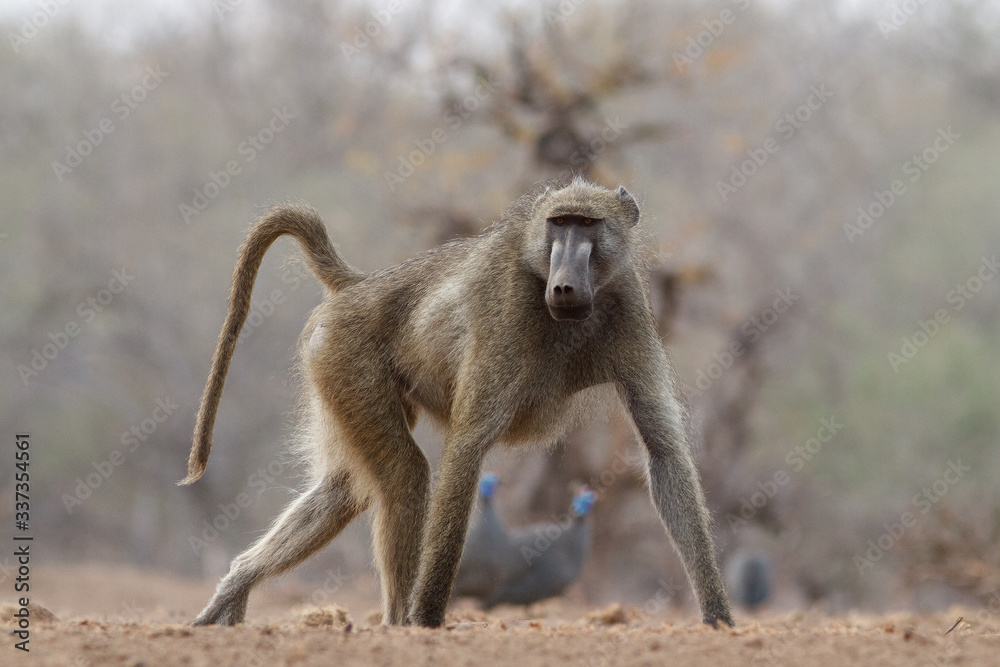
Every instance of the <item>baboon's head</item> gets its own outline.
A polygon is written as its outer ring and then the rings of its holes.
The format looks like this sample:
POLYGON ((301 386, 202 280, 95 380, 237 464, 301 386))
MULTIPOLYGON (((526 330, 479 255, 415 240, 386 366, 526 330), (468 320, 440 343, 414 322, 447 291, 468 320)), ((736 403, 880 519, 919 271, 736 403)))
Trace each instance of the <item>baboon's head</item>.
POLYGON ((557 189, 549 188, 537 198, 533 207, 526 251, 527 259, 536 272, 546 281, 545 300, 551 316, 557 320, 583 320, 591 316, 595 296, 601 288, 607 285, 628 259, 631 230, 639 220, 640 214, 636 201, 623 186, 611 191, 577 177, 570 185, 557 189))

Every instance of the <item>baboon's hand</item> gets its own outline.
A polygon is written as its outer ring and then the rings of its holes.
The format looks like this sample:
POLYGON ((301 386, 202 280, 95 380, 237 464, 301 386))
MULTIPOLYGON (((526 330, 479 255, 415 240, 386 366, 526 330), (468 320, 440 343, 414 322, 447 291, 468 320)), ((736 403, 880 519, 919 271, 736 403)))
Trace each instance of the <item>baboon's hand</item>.
POLYGON ((706 612, 702 619, 704 623, 711 626, 716 629, 725 629, 726 626, 731 627, 736 627, 731 614, 728 610, 723 610, 719 612, 706 612))
POLYGON ((436 628, 441 627, 444 623, 444 619, 443 614, 429 613, 419 614, 415 612, 411 612, 408 619, 408 624, 419 627, 436 628))

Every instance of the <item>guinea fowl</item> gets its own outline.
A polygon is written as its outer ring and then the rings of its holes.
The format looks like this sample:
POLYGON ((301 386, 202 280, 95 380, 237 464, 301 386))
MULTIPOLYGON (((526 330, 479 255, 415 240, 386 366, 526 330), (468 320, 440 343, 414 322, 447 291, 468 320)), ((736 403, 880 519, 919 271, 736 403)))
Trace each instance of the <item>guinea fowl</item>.
POLYGON ((596 498, 595 492, 584 486, 573 498, 570 513, 565 520, 558 523, 538 524, 515 531, 510 535, 509 557, 503 583, 482 599, 484 608, 488 609, 499 604, 528 604, 559 595, 578 578, 592 541, 592 529, 589 515, 596 498))
POLYGON ((480 511, 478 520, 469 531, 453 589, 452 597, 469 596, 482 600, 490 597, 503 581, 507 564, 513 556, 510 539, 496 510, 494 496, 499 480, 495 473, 485 473, 480 481, 479 488, 479 499, 480 511))
POLYGON ((770 594, 770 563, 767 557, 761 553, 744 549, 739 549, 727 561, 725 569, 725 579, 731 598, 738 603, 750 609, 757 607, 768 601, 770 594))

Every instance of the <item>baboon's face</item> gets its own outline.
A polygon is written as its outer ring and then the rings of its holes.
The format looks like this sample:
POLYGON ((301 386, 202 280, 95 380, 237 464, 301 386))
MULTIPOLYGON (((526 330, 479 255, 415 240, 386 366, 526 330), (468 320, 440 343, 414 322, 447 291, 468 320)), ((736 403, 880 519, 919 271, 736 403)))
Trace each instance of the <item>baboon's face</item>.
POLYGON ((540 277, 546 280, 545 301, 550 314, 556 320, 586 320, 593 312, 595 295, 613 280, 618 271, 628 263, 631 229, 639 219, 639 210, 632 196, 623 188, 613 191, 582 182, 575 182, 563 189, 544 193, 536 203, 534 220, 531 226, 528 257, 540 277))
POLYGON ((591 259, 605 220, 577 215, 560 215, 546 219, 547 233, 551 246, 549 269, 545 298, 548 309, 555 320, 584 320, 592 314, 595 288, 591 259))

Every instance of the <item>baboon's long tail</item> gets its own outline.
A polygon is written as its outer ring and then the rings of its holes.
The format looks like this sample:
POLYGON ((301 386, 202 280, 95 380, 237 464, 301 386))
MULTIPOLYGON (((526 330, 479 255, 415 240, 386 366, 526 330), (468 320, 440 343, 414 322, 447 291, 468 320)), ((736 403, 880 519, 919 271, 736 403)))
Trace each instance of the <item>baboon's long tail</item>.
POLYGON ((250 310, 253 285, 265 252, 278 237, 288 234, 295 237, 305 252, 306 264, 317 278, 332 292, 361 280, 364 275, 346 263, 331 243, 322 219, 313 208, 287 205, 274 208, 253 225, 239 251, 239 255, 233 278, 228 310, 217 344, 210 372, 198 412, 188 467, 188 476, 178 483, 184 485, 193 483, 203 475, 209 458, 214 424, 227 373, 239 335, 250 310))

